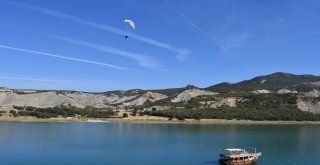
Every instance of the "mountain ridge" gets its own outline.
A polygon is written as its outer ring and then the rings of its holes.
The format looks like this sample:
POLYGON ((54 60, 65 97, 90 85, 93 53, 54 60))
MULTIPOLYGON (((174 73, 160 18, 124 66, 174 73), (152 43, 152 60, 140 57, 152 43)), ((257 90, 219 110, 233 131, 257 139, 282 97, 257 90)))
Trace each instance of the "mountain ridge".
MULTIPOLYGON (((97 94, 120 93, 122 92, 125 93, 137 91, 142 91, 140 92, 147 91, 152 91, 173 90, 179 90, 196 88, 199 89, 208 89, 215 86, 226 86, 228 85, 233 86, 231 85, 245 86, 251 89, 250 84, 250 82, 253 87, 257 81, 260 80, 274 78, 286 78, 292 82, 293 79, 294 81, 293 82, 297 82, 298 84, 302 82, 314 81, 318 82, 319 80, 319 85, 317 86, 320 86, 320 76, 318 76, 310 74, 295 74, 283 72, 276 72, 266 75, 256 76, 252 78, 247 80, 243 80, 235 83, 227 82, 223 82, 219 83, 206 87, 201 88, 194 85, 190 84, 184 87, 179 87, 155 89, 137 89, 139 88, 134 89, 122 90, 120 89, 107 91, 97 92, 84 91, 74 90, 65 90, 45 89, 20 89, 18 88, 16 89, 4 87, 0 87, 0 91, 2 89, 7 89, 17 91, 34 91, 43 92, 47 91, 68 92, 81 92, 86 93, 97 94)), ((261 86, 261 88, 263 87, 265 86, 261 86)))
POLYGON ((177 88, 155 89, 150 89, 146 90, 142 89, 117 90, 102 92, 89 92, 70 90, 45 90, 29 89, 25 90, 19 89, 0 88, 0 108, 11 108, 15 106, 29 106, 41 108, 53 107, 63 105, 69 105, 77 107, 84 107, 91 106, 99 108, 108 108, 123 109, 127 107, 142 106, 146 108, 158 106, 181 107, 204 107, 235 106, 240 105, 247 96, 257 97, 257 95, 268 95, 272 96, 281 95, 294 95, 299 103, 299 108, 304 111, 320 112, 319 106, 320 76, 310 75, 297 75, 289 73, 279 72, 266 75, 259 76, 246 80, 235 83, 222 82, 205 88, 200 88, 193 85, 188 85, 184 87, 177 88))

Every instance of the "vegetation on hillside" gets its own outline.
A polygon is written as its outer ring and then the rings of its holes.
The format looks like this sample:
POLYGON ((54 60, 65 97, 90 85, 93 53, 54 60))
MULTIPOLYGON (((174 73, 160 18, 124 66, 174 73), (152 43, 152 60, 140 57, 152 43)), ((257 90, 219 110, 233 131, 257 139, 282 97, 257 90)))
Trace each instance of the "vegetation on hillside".
POLYGON ((223 83, 218 84, 205 88, 205 90, 214 91, 214 92, 223 93, 239 93, 252 91, 262 89, 266 89, 272 91, 276 91, 280 89, 287 88, 285 89, 295 90, 299 92, 307 92, 313 89, 319 89, 320 91, 320 86, 315 86, 309 83, 313 82, 320 81, 320 76, 308 75, 297 75, 286 73, 281 72, 277 72, 269 75, 263 76, 259 76, 252 79, 243 81, 238 83, 233 83, 233 84, 225 82, 223 83))
MULTIPOLYGON (((320 77, 311 75, 297 75, 279 72, 268 75, 256 77, 252 79, 236 83, 222 83, 205 88, 199 88, 191 85, 181 88, 174 88, 154 90, 147 90, 135 89, 124 91, 119 90, 100 93, 107 96, 116 95, 120 97, 137 96, 128 100, 116 104, 104 103, 108 105, 125 110, 132 111, 132 115, 146 115, 165 116, 171 118, 180 118, 178 119, 191 118, 197 119, 208 118, 235 119, 266 120, 319 120, 319 114, 304 112, 297 108, 297 101, 298 99, 316 104, 320 102, 320 98, 311 98, 304 96, 304 93, 316 89, 320 90, 320 77), (187 89, 201 89, 219 93, 215 95, 202 95, 179 102, 171 102, 171 100, 187 89), (147 100, 143 105, 135 106, 136 105, 125 106, 129 102, 133 101, 148 91, 160 93, 168 96, 167 98, 155 101, 147 100), (283 88, 291 90, 296 90, 300 94, 277 94, 276 91, 283 88), (270 90, 274 93, 267 94, 258 94, 253 92, 262 89, 270 90), (160 110, 144 111, 144 109, 151 109, 156 106, 159 109, 171 108, 168 110, 160 110), (228 105, 234 106, 234 101, 236 101, 236 107, 228 107, 228 105)), ((24 107, 14 106, 14 110, 9 112, 14 116, 34 116, 39 118, 62 117, 80 117, 103 118, 109 117, 116 114, 111 109, 102 109, 90 107, 80 108, 69 106, 59 106, 51 108, 46 108, 24 107)), ((59 95, 63 95, 78 92, 76 91, 54 91, 59 95)), ((15 90, 16 94, 20 95, 28 93, 21 90, 15 90)), ((36 90, 36 93, 43 92, 48 92, 45 90, 36 90)))
MULTIPOLYGON (((297 108, 296 104, 297 96, 293 94, 263 94, 259 95, 251 95, 243 97, 237 104, 237 107, 224 106, 216 108, 194 108, 200 105, 196 105, 190 107, 186 107, 181 109, 174 108, 169 110, 157 111, 152 111, 145 113, 148 115, 182 119, 186 118, 189 119, 226 119, 230 120, 234 119, 239 120, 280 120, 311 121, 320 121, 320 114, 316 114, 302 111, 297 108)), ((189 101, 188 106, 192 105, 189 101)))
POLYGON ((302 92, 306 92, 310 90, 311 89, 309 84, 308 83, 316 81, 320 81, 320 77, 319 76, 307 75, 298 75, 280 72, 279 72, 264 76, 259 76, 249 80, 243 81, 236 84, 239 85, 253 88, 258 89, 266 89, 274 91, 284 88, 295 90, 302 92), (300 86, 300 88, 296 87, 300 86))
POLYGON ((302 111, 297 109, 271 109, 267 110, 247 109, 241 109, 234 107, 221 107, 216 109, 211 108, 195 109, 175 109, 159 111, 149 111, 146 113, 147 115, 167 117, 170 118, 176 118, 180 120, 187 119, 221 119, 234 120, 232 119, 241 120, 249 120, 262 121, 266 120, 273 121, 277 121, 281 120, 288 121, 320 121, 320 114, 315 114, 307 112, 302 111))
POLYGON ((252 91, 256 89, 253 88, 248 86, 244 86, 239 84, 233 84, 225 82, 223 83, 218 84, 205 88, 205 90, 211 91, 219 93, 238 93, 252 91))
POLYGON ((18 113, 12 112, 10 112, 14 115, 21 116, 33 116, 39 118, 46 118, 67 117, 73 117, 80 116, 78 117, 98 118, 106 118, 115 115, 115 112, 111 109, 102 109, 91 107, 79 108, 72 106, 61 106, 44 108, 28 107, 17 107, 17 106, 14 108, 19 109, 18 113))

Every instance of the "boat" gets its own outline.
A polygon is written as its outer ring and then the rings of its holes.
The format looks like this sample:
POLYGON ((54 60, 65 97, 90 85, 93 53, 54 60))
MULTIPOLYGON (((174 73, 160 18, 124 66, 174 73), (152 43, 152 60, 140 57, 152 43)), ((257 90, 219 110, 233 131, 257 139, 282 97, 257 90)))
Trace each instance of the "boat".
POLYGON ((235 148, 224 149, 224 152, 219 154, 219 160, 220 164, 225 165, 249 165, 255 162, 262 154, 261 152, 256 152, 256 148, 251 147, 247 147, 243 149, 235 148))

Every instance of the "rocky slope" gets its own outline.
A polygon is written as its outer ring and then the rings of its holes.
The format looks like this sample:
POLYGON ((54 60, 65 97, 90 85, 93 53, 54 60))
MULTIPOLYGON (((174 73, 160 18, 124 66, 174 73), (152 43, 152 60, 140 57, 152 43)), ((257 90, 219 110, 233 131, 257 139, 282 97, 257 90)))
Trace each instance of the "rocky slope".
POLYGON ((164 95, 164 94, 152 92, 149 91, 140 96, 128 102, 123 102, 123 105, 129 106, 142 105, 147 101, 149 101, 153 102, 167 98, 169 96, 164 95))
POLYGON ((297 102, 298 108, 302 110, 302 111, 306 111, 311 112, 320 113, 320 101, 311 100, 307 100, 299 99, 297 102))
POLYGON ((23 90, 19 90, 4 88, 0 88, 0 109, 12 108, 14 106, 28 106, 44 108, 45 107, 53 107, 61 105, 70 105, 78 107, 83 107, 90 106, 99 108, 114 107, 119 109, 127 107, 140 106, 155 107, 180 107, 186 105, 190 107, 205 106, 213 108, 224 106, 236 107, 239 101, 244 101, 243 96, 250 96, 253 100, 260 95, 284 95, 282 96, 292 95, 297 98, 296 103, 298 108, 304 111, 316 112, 320 112, 320 77, 311 75, 297 75, 279 72, 269 75, 256 77, 252 79, 243 81, 238 83, 221 83, 205 88, 199 88, 191 85, 181 88, 175 88, 152 90, 148 90, 134 89, 126 91, 121 90, 98 93, 93 93, 74 91, 59 91, 23 90))
POLYGON ((190 100, 192 98, 203 95, 213 95, 218 94, 213 92, 197 89, 188 89, 184 91, 171 100, 171 102, 180 102, 190 100))

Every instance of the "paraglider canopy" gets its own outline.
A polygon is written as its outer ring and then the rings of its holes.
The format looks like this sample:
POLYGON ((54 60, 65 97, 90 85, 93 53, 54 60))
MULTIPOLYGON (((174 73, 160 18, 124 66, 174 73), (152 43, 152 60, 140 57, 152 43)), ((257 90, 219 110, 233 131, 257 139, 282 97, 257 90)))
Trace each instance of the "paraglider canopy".
POLYGON ((133 21, 128 19, 125 19, 124 22, 128 24, 132 30, 135 30, 135 25, 133 21))

